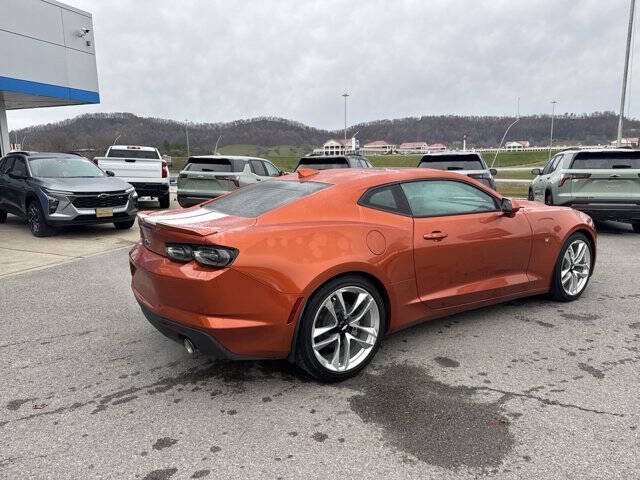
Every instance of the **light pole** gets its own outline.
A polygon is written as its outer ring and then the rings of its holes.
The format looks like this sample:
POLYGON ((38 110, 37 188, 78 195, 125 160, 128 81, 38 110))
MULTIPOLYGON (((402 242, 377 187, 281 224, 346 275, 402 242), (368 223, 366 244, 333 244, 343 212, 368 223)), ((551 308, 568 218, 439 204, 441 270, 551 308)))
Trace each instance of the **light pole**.
POLYGON ((219 136, 216 142, 214 149, 214 155, 217 155, 217 151, 218 145, 219 142, 222 137, 222 135, 219 135, 219 136))
POLYGON ((344 133, 345 149, 346 149, 347 129, 347 97, 349 97, 349 94, 345 92, 342 96, 344 99, 344 133))
POLYGON ((552 108, 551 125, 550 130, 550 134, 549 153, 548 157, 550 160, 551 156, 551 153, 553 138, 554 123, 555 111, 555 106, 558 102, 554 100, 552 102, 551 100, 552 108))
POLYGON ((188 125, 188 121, 186 118, 185 123, 186 142, 187 152, 187 157, 190 157, 190 149, 189 140, 188 125))
POLYGON ((117 134, 117 135, 114 139, 112 143, 112 145, 115 145, 118 140, 121 136, 121 134, 117 134))
POLYGON ((633 33, 633 24, 634 18, 635 0, 631 0, 630 4, 630 8, 626 49, 624 68, 620 106, 620 112, 617 135, 617 148, 621 146, 624 111, 624 110, 629 62, 631 42, 633 33))
POLYGON ((26 135, 24 135, 21 144, 21 150, 25 151, 25 145, 26 135))

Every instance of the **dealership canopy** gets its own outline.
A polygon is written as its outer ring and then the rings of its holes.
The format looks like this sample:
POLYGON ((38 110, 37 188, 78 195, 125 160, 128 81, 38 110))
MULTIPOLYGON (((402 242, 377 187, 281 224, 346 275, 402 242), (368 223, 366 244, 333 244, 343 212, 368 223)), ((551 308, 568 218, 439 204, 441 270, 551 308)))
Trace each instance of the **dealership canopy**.
POLYGON ((93 25, 91 14, 53 0, 1 0, 0 31, 0 153, 5 154, 10 147, 6 114, 6 110, 100 103, 95 53, 93 25))

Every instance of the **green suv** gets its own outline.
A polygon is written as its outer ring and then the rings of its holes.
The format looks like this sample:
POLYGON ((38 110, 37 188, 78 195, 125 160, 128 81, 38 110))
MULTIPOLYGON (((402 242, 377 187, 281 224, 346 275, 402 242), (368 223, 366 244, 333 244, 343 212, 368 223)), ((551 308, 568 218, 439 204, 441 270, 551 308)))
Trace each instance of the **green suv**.
POLYGON ((635 232, 640 233, 640 151, 627 149, 606 149, 570 149, 557 153, 542 170, 538 168, 531 170, 535 177, 529 190, 529 200, 542 201, 547 204, 572 207, 588 214, 595 220, 612 220, 631 223, 635 232))

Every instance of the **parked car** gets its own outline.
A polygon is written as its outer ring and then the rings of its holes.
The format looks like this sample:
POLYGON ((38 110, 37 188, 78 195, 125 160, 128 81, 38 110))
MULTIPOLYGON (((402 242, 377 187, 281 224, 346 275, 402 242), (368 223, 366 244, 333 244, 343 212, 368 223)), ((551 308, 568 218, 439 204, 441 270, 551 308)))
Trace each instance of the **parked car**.
POLYGON ((497 176, 497 170, 493 168, 489 168, 479 152, 445 152, 428 153, 422 157, 418 165, 419 168, 428 168, 451 171, 468 176, 477 180, 495 190, 496 186, 493 176, 497 176))
POLYGON ((640 233, 640 151, 625 149, 571 149, 559 153, 553 156, 544 169, 535 168, 531 172, 536 176, 529 190, 529 199, 552 205, 568 206, 587 213, 596 220, 614 220, 631 223, 635 232, 640 233))
POLYGON ((25 218, 33 235, 40 237, 51 235, 57 226, 82 225, 112 223, 119 229, 127 229, 133 226, 137 212, 137 195, 133 187, 121 179, 113 177, 112 172, 104 172, 86 158, 73 154, 21 152, 13 152, 0 160, 0 223, 5 223, 7 216, 7 212, 25 218))
POLYGON ((317 170, 334 169, 349 168, 373 168, 373 166, 367 158, 363 156, 354 154, 352 155, 340 155, 336 156, 314 155, 306 156, 300 159, 295 170, 296 171, 303 167, 316 169, 317 170))
POLYGON ((371 360, 386 334, 426 320, 521 297, 549 293, 560 302, 578 299, 588 284, 596 257, 596 235, 591 217, 578 211, 524 201, 520 204, 467 177, 454 173, 420 169, 348 169, 317 171, 303 169, 297 173, 254 184, 189 210, 139 214, 142 240, 129 252, 133 291, 147 319, 162 333, 184 344, 191 353, 194 349, 223 358, 289 358, 320 380, 340 380, 356 374, 371 360))
POLYGON ((238 156, 195 156, 189 158, 185 168, 180 172, 177 182, 177 195, 178 203, 183 207, 193 206, 209 199, 225 194, 234 189, 282 175, 281 171, 269 161, 261 158, 238 156))
POLYGON ((104 157, 94 157, 94 163, 102 169, 113 172, 115 176, 121 178, 133 186, 140 197, 148 197, 157 198, 162 209, 169 208, 170 202, 169 184, 170 180, 166 161, 162 157, 157 148, 144 146, 134 146, 114 145, 109 147, 104 157))

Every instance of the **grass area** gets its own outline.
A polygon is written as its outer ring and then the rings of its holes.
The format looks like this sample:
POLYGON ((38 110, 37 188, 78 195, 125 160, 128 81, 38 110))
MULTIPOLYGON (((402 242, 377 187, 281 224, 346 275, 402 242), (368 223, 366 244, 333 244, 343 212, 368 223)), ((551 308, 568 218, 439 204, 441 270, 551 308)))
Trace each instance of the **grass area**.
MULTIPOLYGON (((224 155, 244 155, 265 158, 271 161, 279 168, 286 171, 293 171, 297 165, 298 160, 308 152, 302 148, 285 145, 272 147, 264 147, 253 145, 229 145, 219 148, 218 153, 224 155)), ((526 165, 537 166, 546 163, 548 156, 548 151, 536 151, 532 152, 501 152, 498 156, 494 167, 522 166, 526 165)), ((422 155, 396 155, 368 155, 367 157, 376 167, 416 167, 422 155)), ((173 157, 173 163, 169 170, 176 175, 184 166, 186 162, 186 157, 173 157)), ((532 176, 527 172, 509 172, 509 177, 504 174, 499 178, 519 178, 528 179, 532 176), (529 176, 521 176, 527 174, 529 176)), ((487 164, 491 165, 495 154, 490 152, 482 153, 487 164)))
POLYGON ((514 184, 508 185, 501 185, 499 184, 497 189, 500 194, 506 197, 523 198, 527 199, 528 193, 528 185, 518 185, 514 184))
POLYGON ((522 171, 515 171, 500 171, 497 176, 497 178, 502 179, 514 179, 529 180, 533 180, 534 176, 531 174, 530 170, 522 171))

